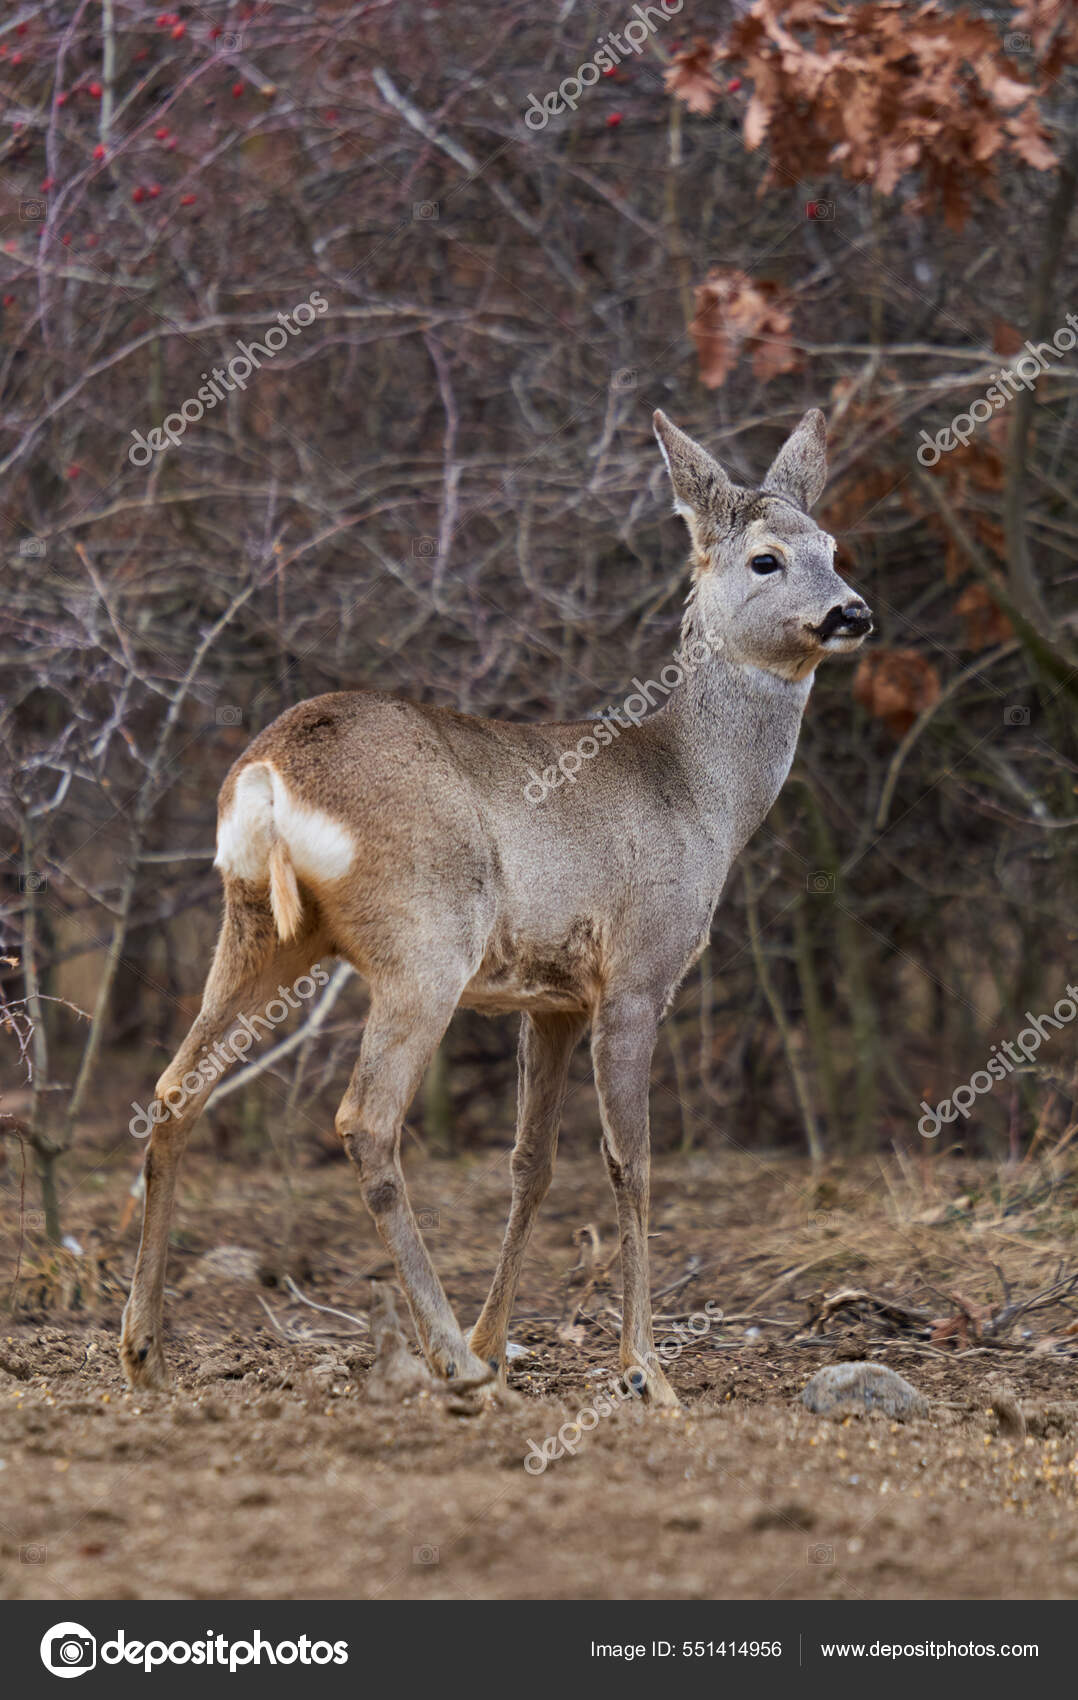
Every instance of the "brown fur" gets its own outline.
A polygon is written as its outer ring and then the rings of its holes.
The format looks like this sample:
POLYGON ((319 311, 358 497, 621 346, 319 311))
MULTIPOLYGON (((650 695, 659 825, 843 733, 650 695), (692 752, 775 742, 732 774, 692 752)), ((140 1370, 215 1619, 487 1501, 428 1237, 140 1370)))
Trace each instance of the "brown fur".
POLYGON ((302 908, 295 871, 285 845, 278 838, 271 848, 269 860, 269 895, 271 908, 278 935, 284 943, 294 938, 299 930, 302 914, 302 908))
MULTIPOLYGON (((397 1272, 430 1366, 446 1379, 503 1378, 507 1332, 525 1245, 551 1178, 571 1053, 589 1026, 602 1123, 602 1150, 616 1198, 623 1276, 622 1365, 658 1404, 678 1403, 654 1352, 647 1263, 649 1067, 660 1020, 686 970, 702 951, 731 863, 772 804, 789 768, 814 669, 825 653, 857 647, 869 616, 831 566, 833 543, 807 516, 824 480, 822 416, 809 413, 773 464, 762 491, 740 491, 702 448, 657 414, 655 427, 692 540, 696 576, 684 628, 698 659, 658 712, 610 737, 569 784, 567 777, 535 802, 533 774, 567 772, 557 763, 599 724, 517 726, 364 692, 332 694, 298 705, 260 733, 229 774, 220 793, 219 860, 224 875, 225 917, 198 1018, 156 1090, 174 1088, 243 1012, 250 1015, 327 951, 347 958, 368 980, 372 1002, 358 1061, 335 1125, 397 1272), (456 1007, 522 1012, 511 1214, 489 1297, 466 1341, 431 1263, 409 1203, 399 1153, 402 1118, 456 1007), (842 615, 842 631, 821 638, 824 621, 842 615), (761 550, 782 568, 760 577, 761 550)), ((163 1384, 162 1303, 166 1251, 177 1164, 210 1085, 152 1131, 142 1242, 123 1328, 121 1357, 132 1385, 163 1384)))

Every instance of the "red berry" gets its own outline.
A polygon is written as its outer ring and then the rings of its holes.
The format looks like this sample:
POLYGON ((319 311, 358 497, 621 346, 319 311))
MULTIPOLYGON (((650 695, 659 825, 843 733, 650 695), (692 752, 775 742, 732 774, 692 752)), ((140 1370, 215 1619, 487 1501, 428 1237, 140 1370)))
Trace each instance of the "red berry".
POLYGON ((47 177, 41 182, 40 191, 45 194, 55 186, 55 180, 51 177, 47 177))
POLYGON ((16 298, 13 294, 6 294, 3 298, 3 305, 5 308, 10 307, 15 304, 16 298))
POLYGON ((24 20, 16 26, 16 35, 21 36, 26 35, 28 26, 24 20))
POLYGON ((102 86, 99 82, 95 81, 88 84, 88 92, 94 98, 100 98, 102 94, 102 86))
POLYGON ((80 476, 82 469, 78 463, 73 463, 66 468, 66 473, 67 478, 72 480, 76 479, 80 476))
POLYGON ((617 71, 617 66, 612 66, 603 70, 602 75, 605 77, 611 77, 616 75, 617 71))
POLYGON ((621 112, 616 111, 609 114, 606 119, 606 126, 609 128, 615 127, 621 124, 624 115, 621 112))
POLYGON ((104 144, 98 143, 93 150, 93 156, 95 160, 103 160, 106 156, 106 149, 104 144))
POLYGON ((86 246, 90 248, 96 247, 98 240, 98 236, 94 233, 90 233, 85 238, 86 246))
POLYGON ((70 245, 72 240, 70 233, 64 233, 61 238, 62 243, 65 247, 70 245))
POLYGON ((12 66, 17 66, 21 64, 24 56, 18 51, 11 56, 11 61, 12 66))
POLYGON ((161 193, 161 187, 157 183, 149 187, 150 198, 157 198, 161 193))
POLYGON ((215 25, 208 31, 209 39, 214 40, 218 39, 221 35, 222 31, 220 27, 215 25))
POLYGON ((334 108, 329 108, 325 113, 325 119, 327 122, 334 123, 338 121, 339 117, 338 109, 334 108))
POLYGON ((181 22, 177 24, 171 31, 173 40, 181 40, 186 32, 186 24, 181 22))
POLYGON ((169 132, 167 126, 159 126, 154 133, 156 139, 164 141, 168 136, 169 132))
POLYGON ((193 194, 184 194, 180 199, 180 206, 190 206, 195 204, 197 197, 193 194))
POLYGON ((66 104, 69 97, 67 92, 60 92, 56 98, 56 104, 61 107, 66 104))
POLYGON ((170 151, 176 149, 178 142, 178 138, 174 136, 167 141, 167 147, 170 151))
POLYGON ((145 198, 146 192, 142 185, 138 185, 133 189, 131 199, 136 204, 141 204, 145 198))
POLYGON ((742 87, 742 79, 739 77, 734 77, 728 83, 727 88, 727 92, 731 93, 735 93, 742 87))
POLYGON ((241 98, 244 92, 244 84, 238 81, 232 85, 231 93, 234 98, 241 98))

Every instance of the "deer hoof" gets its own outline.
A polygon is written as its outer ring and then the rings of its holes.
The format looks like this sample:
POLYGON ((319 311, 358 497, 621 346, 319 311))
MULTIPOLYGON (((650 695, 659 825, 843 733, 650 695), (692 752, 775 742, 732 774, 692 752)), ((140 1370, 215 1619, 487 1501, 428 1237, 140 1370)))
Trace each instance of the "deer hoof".
POLYGON ((637 1365, 625 1370, 624 1375, 625 1383, 653 1409, 681 1409, 681 1401, 661 1370, 654 1366, 643 1367, 637 1365))
POLYGON ((169 1378, 163 1352, 156 1340, 151 1337, 136 1344, 134 1340, 122 1338, 119 1353, 121 1364, 130 1389, 140 1391, 166 1391, 169 1385, 169 1378))
POLYGON ((464 1346, 458 1349, 443 1352, 433 1351, 430 1357, 432 1368, 456 1391, 465 1391, 482 1386, 491 1381, 497 1372, 487 1363, 464 1346))

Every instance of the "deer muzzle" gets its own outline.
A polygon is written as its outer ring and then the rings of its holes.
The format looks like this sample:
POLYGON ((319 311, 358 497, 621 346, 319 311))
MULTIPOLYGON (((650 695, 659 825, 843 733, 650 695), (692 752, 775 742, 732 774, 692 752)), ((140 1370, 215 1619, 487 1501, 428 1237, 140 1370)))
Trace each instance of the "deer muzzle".
POLYGON ((872 629, 872 618, 870 609, 859 597, 832 607, 819 625, 808 629, 824 644, 835 637, 865 637, 872 629))

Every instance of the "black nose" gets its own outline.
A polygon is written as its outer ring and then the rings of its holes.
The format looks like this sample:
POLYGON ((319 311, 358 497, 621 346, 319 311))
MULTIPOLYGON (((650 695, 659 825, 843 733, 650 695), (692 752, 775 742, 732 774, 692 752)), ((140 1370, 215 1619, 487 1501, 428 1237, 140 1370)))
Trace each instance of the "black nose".
POLYGON ((863 635, 868 633, 872 627, 871 611, 862 599, 855 598, 844 604, 833 606, 817 629, 817 634, 822 641, 827 641, 830 637, 840 633, 844 634, 863 635))

